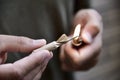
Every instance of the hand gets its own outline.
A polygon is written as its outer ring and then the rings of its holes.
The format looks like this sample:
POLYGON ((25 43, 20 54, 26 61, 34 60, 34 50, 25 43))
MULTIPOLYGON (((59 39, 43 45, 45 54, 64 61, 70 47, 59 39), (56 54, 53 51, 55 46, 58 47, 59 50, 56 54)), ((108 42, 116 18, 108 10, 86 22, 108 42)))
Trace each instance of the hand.
POLYGON ((63 69, 69 71, 74 70, 72 71, 79 70, 87 70, 93 67, 97 62, 97 58, 100 52, 102 45, 102 24, 101 17, 95 10, 89 9, 85 9, 87 10, 82 10, 78 12, 75 16, 74 21, 74 26, 78 25, 76 24, 80 24, 82 25, 82 29, 81 36, 85 45, 81 46, 80 46, 77 48, 73 48, 72 44, 71 43, 71 42, 66 43, 66 44, 61 47, 60 60, 61 58, 62 67, 63 69))
POLYGON ((45 50, 41 50, 37 49, 38 48, 46 44, 46 41, 43 39, 38 40, 34 40, 29 38, 24 37, 10 36, 4 35, 0 35, 0 65, 1 63, 0 68, 0 80, 37 80, 41 77, 42 73, 44 70, 48 62, 52 56, 52 53, 48 52, 50 51, 45 50), (3 64, 7 58, 7 52, 33 52, 30 55, 13 63, 5 64, 3 64), (35 50, 36 48, 37 50, 35 50))

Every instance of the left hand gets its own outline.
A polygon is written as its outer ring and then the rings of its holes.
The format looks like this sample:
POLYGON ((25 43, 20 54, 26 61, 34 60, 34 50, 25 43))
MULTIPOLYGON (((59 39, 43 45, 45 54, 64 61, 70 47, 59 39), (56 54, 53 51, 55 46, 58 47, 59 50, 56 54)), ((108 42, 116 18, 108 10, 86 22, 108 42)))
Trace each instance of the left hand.
POLYGON ((53 54, 47 50, 39 50, 39 48, 46 44, 46 40, 42 39, 36 40, 25 37, 16 36, 4 35, 0 35, 0 80, 39 80, 49 61, 52 57, 53 54), (7 54, 10 54, 6 52, 23 52, 27 53, 32 52, 32 53, 25 57, 16 61, 13 63, 6 63, 5 65, 4 61, 5 62, 7 58, 7 54))
POLYGON ((90 9, 85 9, 87 10, 82 10, 80 11, 75 15, 74 22, 73 22, 76 27, 77 24, 81 24, 82 25, 82 29, 81 36, 83 40, 83 42, 86 44, 83 46, 79 46, 79 48, 73 48, 72 44, 70 43, 72 42, 69 42, 65 44, 61 47, 60 60, 61 58, 62 68, 65 70, 70 71, 83 70, 87 70, 93 67, 97 62, 97 58, 100 52, 102 45, 102 21, 101 17, 97 11, 90 9))

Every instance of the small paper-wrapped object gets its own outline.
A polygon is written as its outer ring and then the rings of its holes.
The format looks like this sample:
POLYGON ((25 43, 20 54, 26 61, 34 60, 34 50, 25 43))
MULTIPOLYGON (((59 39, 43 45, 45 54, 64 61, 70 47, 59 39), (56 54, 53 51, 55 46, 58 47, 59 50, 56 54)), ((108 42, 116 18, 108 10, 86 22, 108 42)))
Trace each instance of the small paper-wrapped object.
POLYGON ((51 51, 56 49, 62 45, 63 44, 73 39, 74 38, 69 38, 65 35, 67 34, 63 34, 57 41, 54 41, 43 46, 44 47, 39 48, 39 50, 47 50, 51 51))
POLYGON ((56 49, 62 44, 55 41, 54 41, 50 43, 47 43, 49 44, 42 46, 44 47, 39 48, 39 50, 47 50, 51 51, 56 49))

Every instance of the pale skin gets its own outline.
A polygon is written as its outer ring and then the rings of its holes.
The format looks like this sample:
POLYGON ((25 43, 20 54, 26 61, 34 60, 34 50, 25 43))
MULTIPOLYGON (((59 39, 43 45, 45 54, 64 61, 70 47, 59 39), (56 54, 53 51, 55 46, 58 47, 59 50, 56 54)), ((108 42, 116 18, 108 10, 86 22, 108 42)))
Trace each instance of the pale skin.
POLYGON ((52 57, 52 53, 46 50, 40 50, 36 49, 46 44, 46 41, 44 39, 36 40, 35 40, 25 37, 10 36, 4 35, 0 35, 0 64, 1 62, 0 69, 0 80, 37 80, 41 77, 42 73, 44 70, 48 62, 52 57), (3 64, 5 61, 7 57, 7 52, 30 52, 32 53, 28 56, 13 63, 5 64, 3 64), (40 74, 39 75, 39 76, 36 75, 40 74))
POLYGON ((69 42, 65 44, 61 47, 60 58, 62 66, 63 69, 67 71, 72 71, 87 70, 93 67, 97 62, 97 58, 100 52, 102 45, 102 22, 101 17, 97 11, 91 9, 88 9, 79 11, 78 12, 75 16, 73 22, 74 26, 78 25, 76 24, 81 24, 82 26, 82 31, 80 36, 82 37, 83 41, 85 44, 84 46, 80 46, 76 48, 73 48, 72 44, 70 43, 72 42, 69 42))
MULTIPOLYGON (((0 64, 1 62, 0 69, 0 80, 39 80, 41 77, 42 73, 44 70, 47 64, 52 57, 53 55, 52 53, 46 50, 38 50, 38 48, 46 44, 46 41, 42 39, 38 40, 34 40, 26 37, 2 35, 0 35, 0 64), (2 64, 6 61, 7 57, 7 52, 30 52, 32 53, 28 56, 13 63, 6 64, 2 64)), ((78 12, 75 16, 74 21, 73 19, 74 26, 78 24, 81 24, 82 26, 82 31, 81 35, 83 40, 86 44, 82 47, 77 48, 77 49, 72 47, 71 42, 69 42, 65 44, 61 47, 60 56, 61 63, 62 67, 63 70, 70 71, 76 71, 87 70, 93 67, 97 62, 97 56, 99 55, 102 44, 102 26, 101 17, 95 10, 91 10, 87 9, 88 10, 82 10, 78 12)))

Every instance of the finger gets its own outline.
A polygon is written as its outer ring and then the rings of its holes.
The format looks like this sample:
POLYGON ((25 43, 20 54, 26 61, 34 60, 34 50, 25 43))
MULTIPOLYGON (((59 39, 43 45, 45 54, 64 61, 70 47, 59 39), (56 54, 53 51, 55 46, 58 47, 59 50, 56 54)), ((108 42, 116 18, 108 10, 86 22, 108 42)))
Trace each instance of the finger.
POLYGON ((101 50, 102 44, 101 35, 99 34, 95 39, 93 43, 89 45, 87 45, 83 48, 79 50, 80 56, 80 60, 79 61, 83 62, 83 63, 92 59, 96 58, 99 54, 101 50))
MULTIPOLYGON (((39 80, 40 79, 42 74, 41 74, 45 69, 48 63, 48 61, 45 61, 44 67, 43 67, 41 71, 41 69, 37 70, 39 71, 36 76, 35 76, 33 80, 39 80)), ((52 52, 49 53, 54 54, 52 52)), ((53 56, 53 55, 52 54, 52 56, 53 56)))
MULTIPOLYGON (((37 80, 40 79, 42 74, 48 63, 47 59, 45 62, 40 64, 39 66, 34 69, 28 74, 26 75, 24 79, 27 80, 35 80, 33 79, 37 80), (39 76, 38 77, 40 78, 35 79, 35 78, 38 74, 39 76)), ((53 54, 52 51, 51 54, 53 54)))
MULTIPOLYGON (((42 70, 40 69, 42 68, 38 66, 37 68, 36 68, 24 77, 24 80, 33 80, 36 75, 37 75, 38 71, 42 70)), ((43 65, 42 64, 42 66, 43 66, 43 65)), ((42 72, 41 73, 42 75, 42 72)))
POLYGON ((64 52, 65 44, 63 44, 60 48, 60 61, 63 62, 64 62, 65 56, 64 52))
POLYGON ((70 63, 70 59, 69 61, 66 57, 68 56, 66 56, 64 51, 65 45, 66 44, 62 45, 60 49, 61 49, 60 52, 61 50, 60 55, 61 67, 63 70, 70 70, 72 65, 70 63), (69 67, 68 68, 68 66, 69 66, 69 67))
POLYGON ((39 73, 35 76, 33 80, 39 80, 41 78, 42 74, 40 74, 44 71, 39 70, 39 73))
MULTIPOLYGON (((67 45, 62 45, 61 48, 60 59, 62 63, 62 68, 64 68, 63 64, 69 66, 74 66, 72 65, 71 65, 72 61, 70 57, 66 54, 66 50, 65 52, 64 49, 66 46, 67 45)), ((71 51, 72 51, 72 50, 71 49, 71 51)))
POLYGON ((49 61, 49 60, 52 56, 51 55, 48 51, 44 50, 45 51, 42 51, 34 53, 34 52, 30 55, 29 56, 22 59, 18 61, 16 61, 16 62, 12 64, 8 64, 0 65, 0 79, 3 80, 14 80, 18 79, 22 80, 25 75, 26 75, 31 71, 37 67, 39 66, 37 65, 44 64, 45 63, 46 65, 45 61, 49 61))
POLYGON ((77 66, 72 66, 71 64, 71 66, 65 63, 62 63, 62 69, 66 71, 85 71, 90 69, 96 65, 98 60, 96 59, 89 61, 84 64, 85 65, 77 66))
POLYGON ((46 44, 46 41, 44 39, 36 40, 31 39, 26 37, 10 36, 6 35, 0 35, 0 48, 2 51, 6 51, 19 52, 29 52, 33 50, 46 44))
MULTIPOLYGON (((24 80, 33 80, 36 75, 37 75, 38 71, 36 71, 41 69, 42 68, 38 66, 37 68, 36 68, 24 77, 24 80)), ((42 64, 42 66, 43 66, 43 65, 42 64)), ((41 73, 42 75, 42 72, 41 73)))
POLYGON ((24 77, 24 80, 34 80, 34 79, 36 76, 36 74, 37 76, 39 72, 39 78, 37 79, 36 80, 40 79, 43 72, 46 67, 46 66, 48 62, 49 61, 45 61, 44 63, 39 65, 38 67, 34 69, 28 74, 24 77))
POLYGON ((25 58, 23 58, 23 59, 18 61, 13 64, 17 71, 18 73, 19 71, 19 74, 23 76, 26 75, 31 72, 31 71, 39 66, 41 66, 41 72, 47 63, 45 62, 48 62, 52 56, 50 52, 49 54, 49 51, 45 50, 42 51, 36 52, 34 54, 34 52, 29 56, 25 58))
POLYGON ((71 42, 67 42, 69 43, 65 44, 64 51, 64 56, 66 56, 65 58, 66 60, 66 57, 68 58, 67 63, 68 61, 69 60, 72 60, 70 61, 68 62, 72 62, 74 62, 72 63, 76 62, 76 59, 78 59, 80 54, 79 54, 78 50, 74 49, 72 46, 71 42))
MULTIPOLYGON (((74 67, 75 69, 76 65, 76 59, 80 58, 79 57, 79 52, 75 49, 72 47, 71 42, 69 42, 62 47, 63 49, 63 50, 60 56, 61 56, 60 59, 61 57, 62 67, 63 69, 68 70, 65 68, 68 68, 70 71, 70 69, 73 70, 73 69, 70 68, 73 68, 74 67), (70 67, 68 67, 68 66, 69 66, 70 67), (67 66, 67 67, 66 67, 66 66, 67 66)), ((78 66, 78 65, 77 64, 77 66, 78 66)))
POLYGON ((12 64, 4 64, 0 65, 0 79, 3 80, 15 80, 20 79, 17 74, 15 70, 14 69, 12 64))

